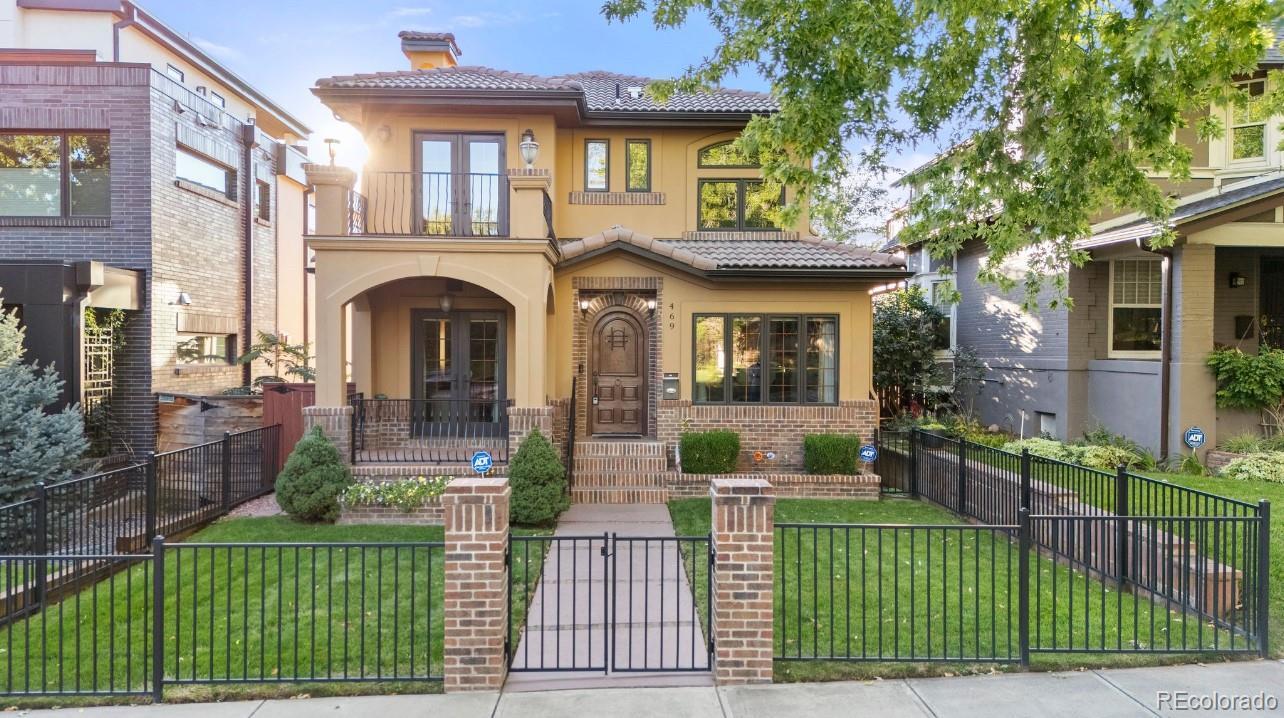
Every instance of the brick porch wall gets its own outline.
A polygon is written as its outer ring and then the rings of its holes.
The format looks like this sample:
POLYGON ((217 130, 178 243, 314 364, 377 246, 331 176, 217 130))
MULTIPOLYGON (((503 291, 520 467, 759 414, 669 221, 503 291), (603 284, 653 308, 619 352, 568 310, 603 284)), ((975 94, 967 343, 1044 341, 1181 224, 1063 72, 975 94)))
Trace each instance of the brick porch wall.
POLYGON ((509 442, 510 456, 516 454, 522 442, 533 430, 538 428, 542 434, 556 446, 554 430, 554 419, 555 409, 552 405, 537 407, 509 407, 509 442))
POLYGON ((371 506, 343 507, 338 523, 344 525, 378 524, 383 525, 444 525, 444 510, 438 497, 429 501, 428 505, 409 511, 397 507, 385 506, 371 506))
POLYGON ((663 401, 659 403, 658 438, 665 444, 671 464, 675 461, 674 450, 682 434, 687 431, 731 430, 740 433, 741 456, 736 470, 758 474, 794 473, 803 469, 803 436, 814 433, 856 434, 864 442, 872 441, 877 427, 877 404, 872 400, 843 401, 837 405, 706 405, 685 401, 663 401), (752 457, 756 451, 775 452, 776 459, 755 462, 752 457))
POLYGON ((774 487, 776 497, 805 498, 840 498, 856 500, 876 500, 880 498, 881 478, 874 474, 841 475, 779 474, 729 474, 715 475, 681 474, 671 471, 666 478, 667 498, 700 498, 708 496, 712 482, 718 480, 738 480, 759 479, 767 481, 774 487))
POLYGON ((305 434, 311 431, 313 426, 321 426, 323 432, 335 445, 345 463, 350 462, 351 454, 351 427, 354 409, 350 406, 309 406, 302 409, 304 429, 305 434))

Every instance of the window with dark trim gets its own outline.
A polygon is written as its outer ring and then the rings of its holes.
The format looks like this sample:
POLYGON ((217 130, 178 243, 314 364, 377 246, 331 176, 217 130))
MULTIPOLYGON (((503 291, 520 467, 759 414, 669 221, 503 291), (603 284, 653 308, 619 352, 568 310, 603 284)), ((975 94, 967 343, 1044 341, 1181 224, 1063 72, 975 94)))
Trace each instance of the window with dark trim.
POLYGON ((181 147, 176 147, 176 179, 189 182, 223 194, 230 199, 235 199, 236 171, 210 159, 181 147))
POLYGON ((185 82, 185 72, 171 64, 167 64, 166 73, 172 80, 181 83, 185 82))
POLYGON ((256 180, 254 203, 254 213, 257 218, 264 221, 271 221, 271 188, 269 184, 260 180, 256 180))
POLYGON ((0 133, 0 217, 107 217, 110 213, 110 145, 108 133, 58 132, 37 133, 0 133))
POLYGON ((837 404, 838 318, 830 315, 701 314, 693 318, 693 400, 698 403, 837 404))
POLYGON ((585 143, 585 175, 584 182, 586 191, 609 191, 609 174, 610 170, 609 151, 609 141, 602 139, 587 139, 585 143))
POLYGON ((756 157, 752 157, 737 149, 733 141, 726 141, 707 146, 699 150, 697 166, 701 168, 758 168, 761 164, 756 157))
POLYGON ((749 179, 700 179, 698 183, 698 212, 697 225, 700 230, 765 230, 776 229, 772 217, 784 201, 784 189, 772 190, 763 180, 749 179))
POLYGON ((635 139, 625 141, 626 157, 626 190, 630 192, 651 192, 651 141, 644 139, 635 139))
POLYGON ((180 365, 229 365, 235 363, 235 335, 203 334, 180 334, 176 349, 176 363, 180 365))

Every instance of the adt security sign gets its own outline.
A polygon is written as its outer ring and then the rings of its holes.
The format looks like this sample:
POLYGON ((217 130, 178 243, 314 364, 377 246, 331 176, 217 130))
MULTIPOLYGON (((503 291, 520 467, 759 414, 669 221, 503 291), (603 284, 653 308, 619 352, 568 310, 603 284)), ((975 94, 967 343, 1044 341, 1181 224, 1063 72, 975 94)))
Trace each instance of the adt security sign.
POLYGON ((1184 443, 1192 450, 1198 449, 1206 443, 1206 436, 1202 429, 1198 427, 1191 427, 1184 432, 1184 443))
POLYGON ((490 454, 485 451, 476 451, 471 458, 471 465, 473 470, 477 473, 483 475, 487 474, 493 467, 493 460, 490 454))
POLYGON ((859 457, 862 462, 867 463, 872 463, 877 459, 878 451, 874 445, 863 445, 859 451, 859 457))

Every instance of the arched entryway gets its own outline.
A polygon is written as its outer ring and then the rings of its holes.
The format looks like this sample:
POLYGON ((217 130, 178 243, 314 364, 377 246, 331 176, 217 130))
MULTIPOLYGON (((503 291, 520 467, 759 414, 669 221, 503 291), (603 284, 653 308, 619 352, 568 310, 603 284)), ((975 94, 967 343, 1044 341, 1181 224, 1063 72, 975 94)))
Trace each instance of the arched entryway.
POLYGON ((614 307, 600 313, 590 331, 589 382, 590 396, 589 431, 594 435, 638 436, 646 434, 649 396, 648 368, 649 338, 644 321, 625 307, 614 307))

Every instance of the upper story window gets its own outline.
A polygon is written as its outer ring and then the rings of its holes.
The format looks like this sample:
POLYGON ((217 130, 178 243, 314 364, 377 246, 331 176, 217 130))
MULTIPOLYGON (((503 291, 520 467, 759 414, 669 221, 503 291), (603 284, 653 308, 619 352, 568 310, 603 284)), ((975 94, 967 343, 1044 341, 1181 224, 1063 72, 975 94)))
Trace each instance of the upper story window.
POLYGON ((600 191, 604 192, 609 190, 609 141, 602 139, 590 139, 585 141, 585 191, 600 191))
POLYGON ((786 403, 831 404, 837 402, 837 352, 838 348, 837 317, 796 315, 695 315, 694 320, 694 352, 693 399, 700 403, 786 403))
POLYGON ((757 179, 701 179, 698 183, 699 204, 697 225, 700 230, 762 230, 775 229, 772 219, 773 214, 783 203, 783 189, 772 190, 764 181, 757 179))
POLYGON ((236 171, 205 157, 179 147, 176 151, 176 178, 201 186, 222 194, 231 199, 235 199, 235 183, 236 171))
POLYGON ((212 103, 220 108, 225 109, 226 107, 226 99, 219 93, 211 90, 209 93, 209 99, 212 103))
POLYGON ((755 168, 761 166, 756 157, 751 157, 737 148, 733 141, 727 141, 702 148, 698 154, 698 167, 705 168, 755 168))
POLYGON ((104 217, 110 215, 110 144, 108 133, 16 133, 0 134, 0 216, 17 217, 104 217))
POLYGON ((1237 90, 1246 96, 1246 104, 1242 107, 1236 106, 1231 109, 1230 135, 1231 157, 1232 161, 1265 158, 1267 116, 1263 100, 1266 83, 1266 79, 1255 79, 1237 84, 1237 90))
POLYGON ((1117 259, 1110 262, 1109 356, 1121 358, 1156 358, 1161 350, 1162 328, 1162 259, 1117 259))
POLYGON ((943 352, 953 351, 954 346, 954 326, 955 304, 953 300, 953 289, 951 280, 940 279, 931 282, 929 301, 942 313, 942 318, 935 328, 935 350, 943 352))
POLYGON ((264 221, 271 221, 271 186, 266 182, 260 181, 256 181, 255 185, 254 206, 254 213, 257 218, 264 221))
POLYGON ((649 140, 638 139, 636 140, 626 140, 626 175, 627 181, 626 190, 630 192, 651 192, 651 144, 649 140))
POLYGON ((166 69, 166 74, 173 80, 182 84, 185 80, 185 74, 183 70, 171 64, 167 64, 166 69))

